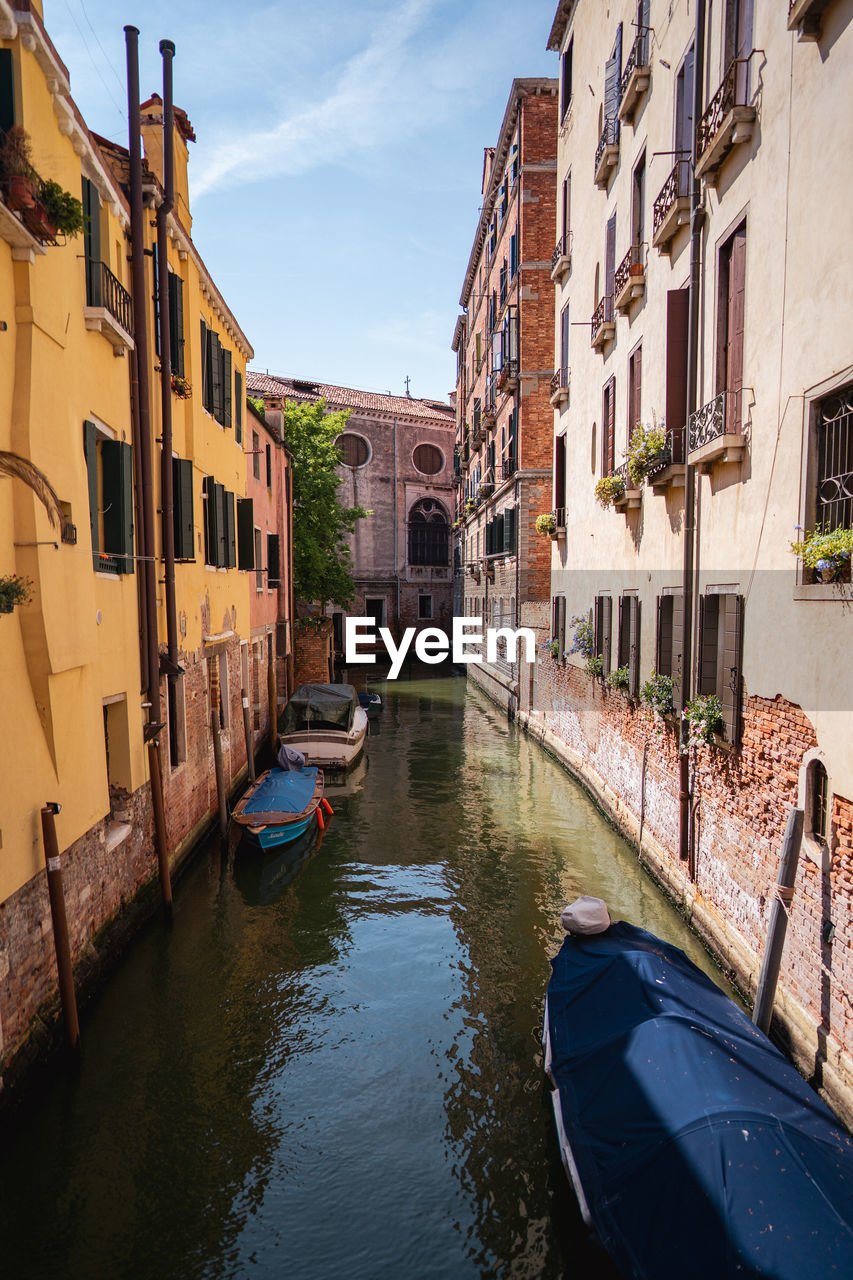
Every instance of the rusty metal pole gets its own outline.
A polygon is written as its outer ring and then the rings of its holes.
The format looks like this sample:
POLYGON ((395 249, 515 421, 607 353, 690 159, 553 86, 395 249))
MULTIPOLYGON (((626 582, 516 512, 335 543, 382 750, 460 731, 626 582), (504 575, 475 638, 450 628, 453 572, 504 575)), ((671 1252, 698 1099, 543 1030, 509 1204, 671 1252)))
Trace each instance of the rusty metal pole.
POLYGON ((227 802, 221 741, 220 736, 220 687, 218 663, 218 656, 214 654, 210 656, 210 725, 213 743, 215 775, 218 803, 219 825, 220 834, 224 839, 227 835, 228 823, 227 802))
POLYGON ((61 865, 55 826, 55 815, 59 805, 47 804, 41 809, 41 816, 49 895, 57 964, 61 1005, 70 1049, 75 1050, 79 1047, 79 1025, 62 880, 61 865))
POLYGON ((244 687, 241 691, 242 712, 247 754, 248 771, 250 782, 254 783, 256 778, 254 752, 250 716, 248 691, 244 687))
POLYGON ((788 814, 775 890, 771 903, 765 949, 757 989, 752 1022, 767 1035, 771 1024, 772 1012, 788 921, 787 906, 792 899, 804 824, 804 810, 791 806, 788 814))

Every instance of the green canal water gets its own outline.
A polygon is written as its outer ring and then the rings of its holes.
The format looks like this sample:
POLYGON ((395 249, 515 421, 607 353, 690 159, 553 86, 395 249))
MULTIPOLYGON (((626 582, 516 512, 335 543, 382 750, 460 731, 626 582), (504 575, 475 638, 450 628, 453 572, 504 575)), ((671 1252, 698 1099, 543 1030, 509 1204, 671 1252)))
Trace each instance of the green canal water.
POLYGON ((613 914, 658 932, 713 972, 699 944, 637 866, 634 856, 564 771, 459 677, 376 684, 385 704, 348 793, 328 792, 337 813, 321 843, 276 856, 210 842, 177 887, 172 927, 155 920, 140 934, 82 1018, 83 1058, 74 1072, 58 1064, 0 1134, 0 1273, 37 1279, 287 1277, 303 1280, 463 1280, 467 1277, 612 1277, 610 1265, 586 1234, 560 1163, 538 1041, 550 958, 561 944, 560 908, 582 891, 606 897, 613 914))

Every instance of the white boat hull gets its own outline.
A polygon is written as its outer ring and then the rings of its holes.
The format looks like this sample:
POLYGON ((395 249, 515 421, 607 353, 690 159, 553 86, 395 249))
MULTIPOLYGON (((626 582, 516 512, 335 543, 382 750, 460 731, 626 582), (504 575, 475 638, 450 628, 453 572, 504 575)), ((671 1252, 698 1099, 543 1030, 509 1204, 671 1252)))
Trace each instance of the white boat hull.
POLYGON ((306 729, 280 735, 279 742, 302 752, 308 765, 315 765, 323 769, 349 769, 360 757, 364 748, 368 725, 368 719, 364 710, 359 706, 354 713, 352 727, 348 732, 324 728, 316 730, 306 729))

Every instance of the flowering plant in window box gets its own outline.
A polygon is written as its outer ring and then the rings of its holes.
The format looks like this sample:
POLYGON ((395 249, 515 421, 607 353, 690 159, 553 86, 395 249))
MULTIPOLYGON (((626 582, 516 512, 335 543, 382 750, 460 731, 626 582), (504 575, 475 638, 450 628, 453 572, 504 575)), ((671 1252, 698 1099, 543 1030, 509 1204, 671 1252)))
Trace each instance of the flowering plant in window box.
POLYGON ((606 678, 606 683, 609 687, 624 693, 628 693, 630 686, 630 676, 627 664, 611 670, 606 678))
POLYGON ((558 659, 560 655, 559 637, 553 637, 542 646, 542 648, 547 649, 552 659, 558 659))
POLYGON ((536 517, 535 526, 537 533, 544 537, 551 537, 556 534, 557 525, 554 513, 543 513, 536 517))
POLYGON ((653 671, 651 676, 643 685, 641 691, 641 699, 658 717, 665 718, 673 715, 675 710, 673 699, 673 682, 671 677, 659 674, 653 671))
POLYGON ((791 552, 800 557, 805 567, 813 571, 822 582, 848 581, 850 577, 851 554, 853 550, 853 529, 840 528, 831 530, 828 523, 824 525, 818 524, 815 528, 806 534, 801 542, 790 542, 791 552))
POLYGON ((685 707, 683 714, 688 723, 689 730, 688 745, 693 746, 713 744, 715 734, 723 734, 725 727, 722 704, 718 696, 714 694, 696 695, 685 707))
POLYGON ((184 377, 173 373, 171 376, 171 387, 173 392, 178 398, 189 399, 192 393, 192 387, 188 380, 184 377))
POLYGON ((573 638, 571 647, 568 651, 569 655, 580 654, 585 660, 589 660, 594 654, 594 638, 593 623, 589 617, 579 615, 572 618, 570 624, 573 628, 573 638))
POLYGON ((67 191, 54 179, 46 179, 41 182, 38 192, 38 198, 44 210, 48 222, 53 229, 73 238, 82 231, 84 226, 84 219, 82 202, 67 191))
POLYGON ((627 453, 628 474, 633 484, 640 486, 648 475, 659 468, 666 459, 667 449, 666 433, 663 422, 659 425, 655 423, 644 425, 638 422, 632 431, 627 453))
POLYGON ((584 671, 594 679, 599 679, 603 678, 604 660, 602 654, 592 654, 586 659, 584 671))
POLYGON ((0 613, 11 613, 16 605, 26 603, 32 598, 31 594, 32 580, 15 574, 0 577, 0 613))
POLYGON ((625 484, 623 478, 619 475, 602 476, 595 485, 595 496, 600 505, 606 508, 613 505, 623 497, 625 492, 625 484))

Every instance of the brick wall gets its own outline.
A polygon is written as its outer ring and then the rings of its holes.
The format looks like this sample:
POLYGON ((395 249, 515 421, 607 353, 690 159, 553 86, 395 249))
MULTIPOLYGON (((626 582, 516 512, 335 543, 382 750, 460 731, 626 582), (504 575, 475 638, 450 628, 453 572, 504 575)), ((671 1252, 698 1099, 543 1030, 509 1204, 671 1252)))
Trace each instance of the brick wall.
POLYGON ((295 672, 294 677, 295 687, 305 683, 328 683, 330 679, 330 662, 332 654, 332 622, 329 618, 315 619, 298 619, 294 627, 295 672))

